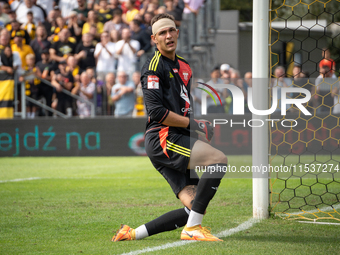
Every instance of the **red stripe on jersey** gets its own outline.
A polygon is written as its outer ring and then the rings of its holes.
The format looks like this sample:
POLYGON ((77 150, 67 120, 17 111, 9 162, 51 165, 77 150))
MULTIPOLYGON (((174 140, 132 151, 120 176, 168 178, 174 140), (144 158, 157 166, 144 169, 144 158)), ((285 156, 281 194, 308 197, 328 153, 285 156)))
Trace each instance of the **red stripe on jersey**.
POLYGON ((186 63, 178 59, 179 65, 180 65, 180 69, 179 69, 178 73, 180 76, 182 80, 185 85, 186 86, 187 86, 190 79, 192 75, 192 72, 190 66, 186 63))
POLYGON ((163 150, 163 153, 169 158, 170 158, 166 150, 167 142, 166 144, 166 139, 168 135, 169 127, 164 127, 166 128, 161 128, 161 130, 159 132, 160 144, 163 150))
POLYGON ((169 110, 168 109, 162 118, 159 122, 160 123, 162 123, 164 119, 167 115, 169 110))

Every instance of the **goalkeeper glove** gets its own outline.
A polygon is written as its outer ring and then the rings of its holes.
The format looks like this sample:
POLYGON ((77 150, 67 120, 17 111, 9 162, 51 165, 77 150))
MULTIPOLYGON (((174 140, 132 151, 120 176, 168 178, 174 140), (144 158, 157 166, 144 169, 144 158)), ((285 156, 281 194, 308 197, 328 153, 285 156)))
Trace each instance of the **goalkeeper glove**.
POLYGON ((190 120, 188 128, 193 130, 200 135, 207 141, 210 142, 213 136, 214 132, 213 126, 212 126, 211 122, 210 122, 206 120, 202 120, 190 119, 190 120))

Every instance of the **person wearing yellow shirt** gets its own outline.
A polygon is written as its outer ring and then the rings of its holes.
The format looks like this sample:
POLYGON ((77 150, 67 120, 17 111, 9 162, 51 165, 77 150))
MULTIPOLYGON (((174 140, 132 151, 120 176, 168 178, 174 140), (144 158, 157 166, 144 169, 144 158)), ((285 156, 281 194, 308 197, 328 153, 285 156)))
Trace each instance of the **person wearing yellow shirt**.
POLYGON ((139 11, 136 7, 135 9, 135 0, 128 0, 127 2, 126 0, 126 5, 127 11, 124 15, 123 13, 123 21, 127 24, 129 25, 132 20, 134 19, 135 15, 139 13, 139 11))
POLYGON ((29 54, 33 54, 34 56, 34 52, 33 50, 29 45, 25 44, 23 44, 23 39, 24 35, 20 32, 16 32, 14 39, 14 42, 11 47, 13 52, 18 52, 22 62, 22 69, 25 70, 27 66, 26 57, 29 54))
POLYGON ((88 18, 87 22, 85 22, 83 26, 82 33, 83 34, 89 33, 90 31, 91 26, 95 25, 97 29, 96 35, 95 36, 99 38, 103 31, 104 26, 103 23, 98 21, 97 18, 97 14, 93 11, 89 11, 88 14, 88 18))

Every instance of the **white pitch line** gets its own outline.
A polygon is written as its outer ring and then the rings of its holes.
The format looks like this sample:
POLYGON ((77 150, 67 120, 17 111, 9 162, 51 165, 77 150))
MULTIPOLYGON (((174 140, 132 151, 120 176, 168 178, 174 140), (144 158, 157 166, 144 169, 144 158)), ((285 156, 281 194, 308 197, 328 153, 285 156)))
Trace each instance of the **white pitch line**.
MULTIPOLYGON (((0 180, 0 183, 19 182, 30 181, 34 180, 51 179, 134 179, 138 177, 30 177, 28 178, 24 178, 8 180, 0 180)), ((160 177, 147 177, 150 179, 155 179, 160 177)))
POLYGON ((15 179, 9 180, 0 180, 0 183, 17 182, 27 181, 36 180, 44 179, 41 177, 30 177, 28 178, 15 179))
MULTIPOLYGON (((154 247, 148 247, 144 249, 121 254, 122 255, 135 255, 144 253, 148 252, 152 252, 160 250, 182 246, 192 243, 196 242, 198 241, 176 241, 178 242, 169 243, 162 245, 154 247)), ((216 234, 217 237, 221 238, 229 236, 238 232, 246 230, 252 227, 254 224, 259 222, 260 221, 252 218, 247 221, 234 228, 220 232, 221 233, 216 234)))

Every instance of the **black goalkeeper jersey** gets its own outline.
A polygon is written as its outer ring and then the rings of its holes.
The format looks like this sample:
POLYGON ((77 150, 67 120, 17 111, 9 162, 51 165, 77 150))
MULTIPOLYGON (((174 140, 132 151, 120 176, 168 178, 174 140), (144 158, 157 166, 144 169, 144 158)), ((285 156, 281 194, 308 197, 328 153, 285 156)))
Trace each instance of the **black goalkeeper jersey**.
MULTIPOLYGON (((152 129, 156 130, 161 127, 164 127, 163 122, 171 111, 183 116, 190 117, 193 113, 193 102, 190 95, 192 71, 188 63, 182 58, 176 55, 175 62, 164 56, 156 49, 154 56, 147 60, 142 69, 141 81, 148 118, 146 126, 146 133, 152 129)), ((189 129, 183 128, 169 127, 169 131, 186 135, 190 135, 189 129)))

